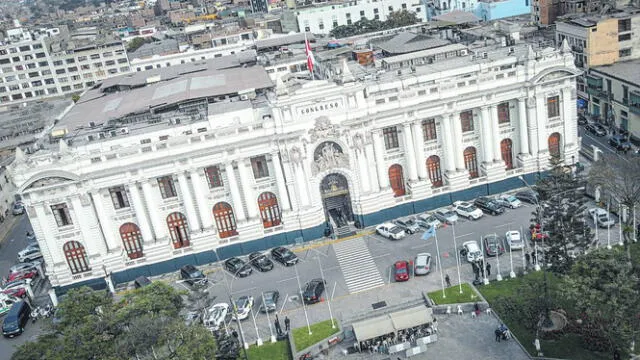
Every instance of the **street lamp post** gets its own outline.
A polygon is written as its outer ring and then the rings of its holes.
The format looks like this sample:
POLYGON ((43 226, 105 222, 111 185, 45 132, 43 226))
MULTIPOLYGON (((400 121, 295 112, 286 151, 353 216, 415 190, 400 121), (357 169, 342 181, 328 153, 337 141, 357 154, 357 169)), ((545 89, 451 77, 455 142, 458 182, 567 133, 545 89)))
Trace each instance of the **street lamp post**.
MULTIPOLYGON (((330 316, 332 327, 332 329, 335 329, 335 325, 334 320, 332 315, 332 311, 330 303, 330 299, 331 298, 327 297, 327 304, 330 316)), ((318 261, 321 277, 321 278, 325 283, 326 281, 323 274, 323 270, 321 264, 320 258, 318 257, 316 257, 317 261, 318 261)))

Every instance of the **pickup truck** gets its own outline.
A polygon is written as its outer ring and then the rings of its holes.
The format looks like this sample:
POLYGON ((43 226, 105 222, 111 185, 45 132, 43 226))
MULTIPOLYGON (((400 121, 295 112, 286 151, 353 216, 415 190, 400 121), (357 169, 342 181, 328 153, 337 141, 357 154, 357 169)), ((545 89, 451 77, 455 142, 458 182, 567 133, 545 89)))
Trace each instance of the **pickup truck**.
POLYGON ((384 237, 388 238, 392 240, 399 240, 405 237, 406 233, 403 229, 396 225, 391 223, 384 223, 376 226, 376 232, 380 235, 384 237))

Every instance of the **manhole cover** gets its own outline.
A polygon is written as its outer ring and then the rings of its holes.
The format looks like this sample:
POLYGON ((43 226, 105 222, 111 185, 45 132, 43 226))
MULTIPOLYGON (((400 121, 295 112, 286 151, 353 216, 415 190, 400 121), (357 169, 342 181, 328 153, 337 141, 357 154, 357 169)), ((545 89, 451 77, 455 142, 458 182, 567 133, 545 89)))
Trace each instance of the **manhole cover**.
POLYGON ((380 301, 382 302, 373 303, 372 306, 374 310, 387 306, 386 302, 384 301, 380 301))

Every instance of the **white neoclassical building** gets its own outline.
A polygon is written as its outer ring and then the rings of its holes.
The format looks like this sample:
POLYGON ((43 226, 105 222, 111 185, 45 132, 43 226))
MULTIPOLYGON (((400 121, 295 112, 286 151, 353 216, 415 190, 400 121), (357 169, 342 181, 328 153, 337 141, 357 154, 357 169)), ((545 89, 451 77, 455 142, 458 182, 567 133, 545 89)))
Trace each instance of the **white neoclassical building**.
POLYGON ((366 69, 345 60, 332 80, 272 82, 264 68, 233 57, 193 63, 105 80, 101 87, 89 91, 52 129, 52 146, 28 156, 18 151, 12 172, 42 250, 52 285, 61 291, 80 284, 103 285, 108 273, 116 283, 175 270, 185 263, 200 264, 277 246, 321 238, 329 223, 339 235, 392 218, 451 204, 453 200, 468 199, 521 186, 518 175, 533 181, 536 173, 548 168, 550 155, 568 159, 578 155, 579 143, 576 125, 575 69, 570 49, 535 49, 526 44, 509 47, 458 49, 425 61, 401 55, 406 65, 393 70, 366 69))

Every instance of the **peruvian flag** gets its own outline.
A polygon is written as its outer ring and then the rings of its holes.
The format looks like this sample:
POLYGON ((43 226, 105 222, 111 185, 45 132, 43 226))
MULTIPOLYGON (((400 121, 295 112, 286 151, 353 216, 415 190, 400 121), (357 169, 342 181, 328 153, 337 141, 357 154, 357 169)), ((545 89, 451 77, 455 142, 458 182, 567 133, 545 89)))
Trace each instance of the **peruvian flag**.
POLYGON ((306 32, 305 34, 305 51, 307 59, 307 63, 309 71, 313 74, 313 68, 315 61, 310 45, 310 43, 306 38, 306 32))

